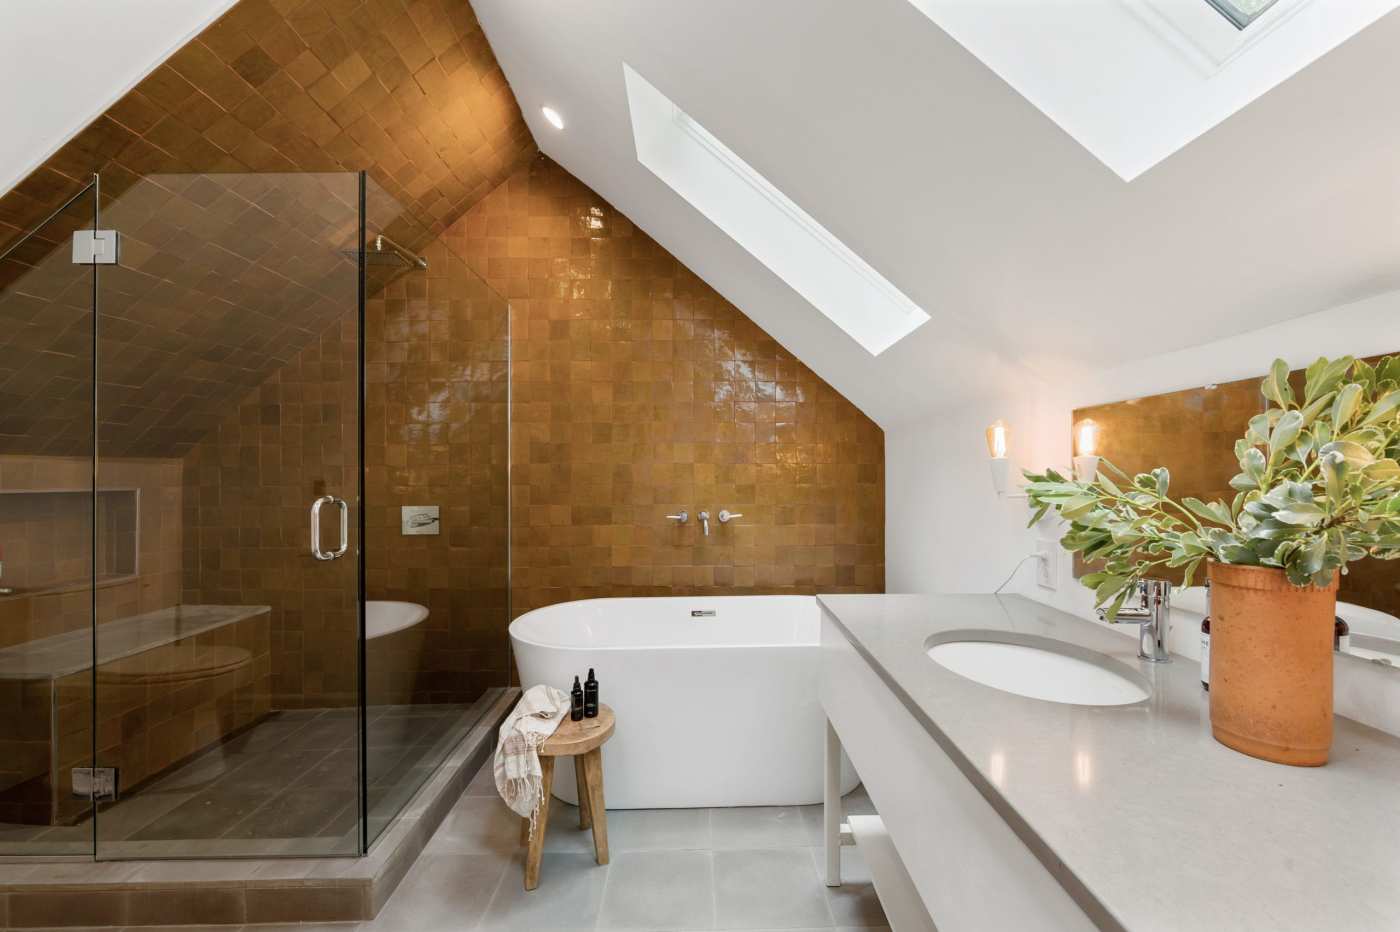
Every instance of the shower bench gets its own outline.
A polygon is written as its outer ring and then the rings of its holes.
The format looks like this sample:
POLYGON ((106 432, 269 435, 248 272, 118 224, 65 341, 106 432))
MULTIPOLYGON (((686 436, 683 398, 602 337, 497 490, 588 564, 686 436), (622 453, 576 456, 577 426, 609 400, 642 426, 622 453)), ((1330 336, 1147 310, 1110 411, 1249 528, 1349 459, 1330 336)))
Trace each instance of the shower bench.
POLYGON ((270 712, 269 606, 263 605, 179 605, 0 648, 0 688, 13 712, 0 718, 0 811, 9 823, 69 825, 86 815, 91 803, 72 794, 72 769, 93 766, 94 733, 100 765, 118 768, 123 786, 133 786, 270 712))

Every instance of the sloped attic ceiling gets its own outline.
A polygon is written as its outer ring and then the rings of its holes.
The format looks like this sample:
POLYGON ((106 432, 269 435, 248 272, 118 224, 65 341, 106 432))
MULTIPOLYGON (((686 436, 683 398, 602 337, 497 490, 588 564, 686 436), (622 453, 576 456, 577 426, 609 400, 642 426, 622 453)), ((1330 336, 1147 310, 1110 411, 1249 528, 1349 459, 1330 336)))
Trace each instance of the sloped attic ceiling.
POLYGON ((635 0, 576 6, 537 0, 476 0, 477 12, 543 150, 607 198, 879 423, 888 426, 994 392, 1015 391, 1030 370, 1049 381, 1208 341, 1399 287, 1400 122, 1389 118, 1400 79, 1400 15, 1386 16, 1135 179, 1125 182, 906 0, 783 0, 656 4, 635 0), (629 119, 623 64, 627 63, 934 318, 876 358, 867 353, 638 162, 629 119), (561 111, 567 126, 557 132, 538 115, 544 103, 561 111))
MULTIPOLYGON (((0 254, 100 172, 104 224, 123 231, 123 265, 102 278, 99 382, 104 454, 138 456, 180 456, 247 393, 355 304, 354 265, 342 252, 356 245, 355 193, 343 177, 267 174, 368 170, 371 176, 370 227, 416 250, 466 211, 535 151, 534 142, 468 3, 457 0, 304 0, 242 0, 0 199, 0 254), (191 177, 191 172, 264 174, 191 177)), ((91 222, 91 206, 77 205, 0 261, 0 317, 9 323, 0 334, 0 451, 81 455, 91 447, 81 427, 91 403, 84 390, 92 358, 84 311, 92 305, 67 258, 69 233, 91 222)))

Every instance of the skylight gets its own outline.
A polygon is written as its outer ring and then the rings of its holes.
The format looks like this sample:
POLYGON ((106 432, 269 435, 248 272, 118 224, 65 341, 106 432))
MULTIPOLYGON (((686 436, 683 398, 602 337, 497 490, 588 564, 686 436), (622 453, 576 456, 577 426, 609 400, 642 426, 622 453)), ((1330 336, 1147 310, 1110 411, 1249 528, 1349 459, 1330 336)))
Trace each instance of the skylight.
POLYGON ((878 355, 930 319, 928 314, 771 183, 624 62, 624 73, 638 160, 689 203, 874 356, 878 355))
POLYGON ((1278 0, 1205 0, 1239 29, 1243 29, 1248 26, 1275 4, 1278 0))

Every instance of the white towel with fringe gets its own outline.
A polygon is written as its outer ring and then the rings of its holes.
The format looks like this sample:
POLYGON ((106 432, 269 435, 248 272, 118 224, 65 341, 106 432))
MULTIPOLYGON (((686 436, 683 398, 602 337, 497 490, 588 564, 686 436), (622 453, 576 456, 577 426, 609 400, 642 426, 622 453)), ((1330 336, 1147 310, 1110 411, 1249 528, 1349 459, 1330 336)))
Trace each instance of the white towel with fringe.
POLYGON ((569 696, 561 690, 542 684, 528 688, 500 727, 498 743, 494 759, 494 777, 500 795, 512 811, 530 820, 530 832, 532 837, 541 800, 542 772, 538 749, 554 732, 570 709, 569 696))

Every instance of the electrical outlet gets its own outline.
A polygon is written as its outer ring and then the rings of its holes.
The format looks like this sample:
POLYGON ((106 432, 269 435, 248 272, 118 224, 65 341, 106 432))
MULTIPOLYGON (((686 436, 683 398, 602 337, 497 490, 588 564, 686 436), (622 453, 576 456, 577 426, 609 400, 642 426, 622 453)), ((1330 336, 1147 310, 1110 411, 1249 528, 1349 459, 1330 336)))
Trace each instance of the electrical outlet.
POLYGON ((1058 566, 1059 548, 1055 542, 1042 540, 1036 542, 1037 570, 1036 582, 1043 589, 1054 590, 1058 589, 1058 566))

